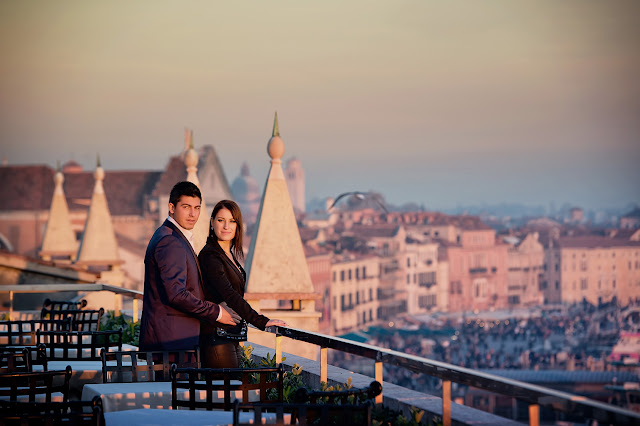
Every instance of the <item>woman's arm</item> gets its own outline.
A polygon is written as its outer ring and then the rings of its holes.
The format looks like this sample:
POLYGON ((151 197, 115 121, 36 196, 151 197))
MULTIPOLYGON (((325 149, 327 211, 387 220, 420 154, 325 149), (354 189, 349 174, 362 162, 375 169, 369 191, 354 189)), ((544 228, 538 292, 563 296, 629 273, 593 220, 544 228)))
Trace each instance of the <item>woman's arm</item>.
POLYGON ((207 251, 200 254, 199 258, 205 289, 208 293, 213 293, 217 295, 232 309, 248 322, 263 330, 270 320, 267 317, 256 312, 233 287, 228 276, 224 260, 214 253, 207 251))

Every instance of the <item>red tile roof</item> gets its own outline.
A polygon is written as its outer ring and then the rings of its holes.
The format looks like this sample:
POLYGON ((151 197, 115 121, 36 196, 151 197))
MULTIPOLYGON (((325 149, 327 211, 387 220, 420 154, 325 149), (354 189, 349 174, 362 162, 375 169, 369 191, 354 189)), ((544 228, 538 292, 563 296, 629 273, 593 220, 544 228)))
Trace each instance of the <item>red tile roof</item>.
MULTIPOLYGON (((47 210, 50 206, 55 185, 53 178, 55 170, 45 165, 39 166, 5 166, 0 168, 0 195, 4 201, 0 210, 47 210)), ((103 184, 111 215, 143 215, 145 210, 145 196, 151 192, 162 172, 152 171, 106 171, 103 184)), ((66 174, 63 186, 70 210, 79 210, 88 209, 95 183, 93 170, 66 174)))
POLYGON ((55 170, 45 165, 36 165, 24 166, 20 166, 4 166, 0 167, 0 198, 2 201, 1 210, 47 210, 50 205, 55 185, 53 179, 55 170))

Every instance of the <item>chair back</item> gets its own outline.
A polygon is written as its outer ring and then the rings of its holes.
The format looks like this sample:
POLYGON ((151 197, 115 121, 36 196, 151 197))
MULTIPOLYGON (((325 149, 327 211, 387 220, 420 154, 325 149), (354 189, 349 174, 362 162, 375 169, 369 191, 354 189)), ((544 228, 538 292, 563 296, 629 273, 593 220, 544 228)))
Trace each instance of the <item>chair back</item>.
POLYGON ((27 347, 22 348, 14 347, 9 350, 4 350, 0 347, 0 373, 27 372, 32 371, 31 359, 31 355, 27 347))
POLYGON ((63 397, 63 402, 68 400, 69 387, 72 370, 69 366, 64 370, 37 372, 22 372, 6 373, 0 374, 0 399, 7 399, 11 401, 17 401, 20 396, 27 395, 29 402, 36 402, 36 395, 44 395, 46 402, 51 402, 52 394, 58 392, 62 393, 63 397))
POLYGON ((64 310, 75 309, 77 310, 85 308, 87 305, 87 301, 84 299, 80 299, 82 300, 76 302, 72 301, 55 301, 47 298, 43 303, 42 309, 43 308, 50 310, 64 310))
POLYGON ((309 425, 313 424, 328 425, 368 426, 372 424, 372 403, 368 401, 362 404, 307 404, 297 403, 293 404, 283 403, 274 404, 254 403, 242 403, 235 401, 233 409, 233 426, 240 426, 269 423, 274 423, 272 418, 275 414, 275 424, 282 425, 309 425), (248 418, 241 419, 241 413, 250 412, 248 418))
POLYGON ((184 407, 191 409, 204 409, 208 410, 221 409, 228 411, 233 410, 232 392, 241 391, 243 402, 250 402, 250 395, 254 397, 256 390, 259 394, 259 401, 265 403, 283 403, 283 385, 284 371, 283 366, 259 368, 182 368, 172 365, 170 371, 172 383, 172 409, 178 409, 184 407), (223 401, 214 400, 213 394, 223 393, 223 401), (187 390, 185 399, 180 398, 178 390, 187 390), (272 399, 268 398, 271 393, 272 399), (201 394, 205 396, 199 398, 201 394))
POLYGON ((89 401, 45 402, 28 402, 0 401, 0 416, 1 424, 8 426, 39 425, 55 425, 62 424, 96 426, 102 426, 105 424, 102 404, 102 399, 98 396, 89 401))
POLYGON ((48 358, 50 360, 82 360, 101 361, 101 351, 110 349, 122 351, 122 328, 117 330, 101 331, 72 331, 68 332, 56 331, 37 331, 36 334, 38 344, 42 343, 46 345, 48 358))
POLYGON ((33 371, 33 365, 41 365, 43 371, 47 371, 48 367, 46 351, 46 346, 43 344, 35 346, 0 346, 0 371, 4 372, 23 371, 33 371))
POLYGON ((36 331, 41 330, 53 331, 70 330, 72 318, 67 318, 62 320, 28 320, 6 321, 0 321, 0 347, 5 346, 31 346, 36 344, 36 331))
POLYGON ((198 346, 193 350, 159 351, 102 351, 102 363, 103 383, 147 382, 158 381, 171 382, 170 368, 173 363, 180 368, 200 368, 200 352, 198 346))
POLYGON ((76 331, 98 331, 101 320, 104 313, 103 307, 98 310, 70 309, 62 310, 64 309, 54 310, 43 308, 41 311, 41 318, 60 321, 61 320, 71 320, 71 330, 76 331))

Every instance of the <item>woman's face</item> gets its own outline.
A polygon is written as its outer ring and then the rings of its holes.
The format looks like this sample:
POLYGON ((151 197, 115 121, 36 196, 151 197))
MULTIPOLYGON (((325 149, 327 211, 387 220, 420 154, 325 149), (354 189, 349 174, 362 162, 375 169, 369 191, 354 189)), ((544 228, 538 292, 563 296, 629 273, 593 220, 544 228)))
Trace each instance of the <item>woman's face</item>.
POLYGON ((217 212, 215 217, 211 219, 211 223, 218 241, 232 241, 235 237, 237 228, 237 224, 230 211, 226 208, 222 208, 217 212))

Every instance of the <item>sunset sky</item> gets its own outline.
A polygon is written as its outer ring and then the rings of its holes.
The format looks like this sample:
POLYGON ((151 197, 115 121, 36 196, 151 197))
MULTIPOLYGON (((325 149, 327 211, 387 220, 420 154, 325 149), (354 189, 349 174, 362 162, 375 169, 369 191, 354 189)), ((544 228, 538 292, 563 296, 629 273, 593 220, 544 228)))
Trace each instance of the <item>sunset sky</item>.
POLYGON ((277 110, 286 158, 298 156, 307 176, 307 198, 331 196, 350 190, 378 190, 390 203, 416 202, 431 210, 465 204, 523 203, 532 205, 567 202, 587 208, 620 207, 640 200, 640 1, 547 1, 298 1, 89 1, 9 0, 0 2, 0 156, 10 164, 54 164, 73 159, 92 170, 98 153, 105 169, 164 169, 169 157, 182 150, 184 127, 193 128, 195 145, 214 145, 230 184, 239 174, 242 161, 248 161, 252 175, 263 185, 269 165, 266 147, 277 110))

